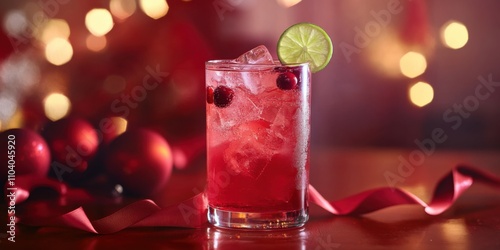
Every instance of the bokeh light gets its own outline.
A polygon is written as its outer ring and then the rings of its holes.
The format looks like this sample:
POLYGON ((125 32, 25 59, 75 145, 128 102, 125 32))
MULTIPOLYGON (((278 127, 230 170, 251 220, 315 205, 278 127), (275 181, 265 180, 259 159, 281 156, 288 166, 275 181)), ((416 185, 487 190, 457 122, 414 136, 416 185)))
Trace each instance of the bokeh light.
MULTIPOLYGON (((407 48, 403 46, 396 31, 392 29, 388 29, 388 30, 372 41, 365 49, 367 53, 366 52, 366 56, 364 53, 359 54, 365 58, 374 70, 381 74, 391 78, 397 78, 401 76, 399 64, 400 59, 404 54, 407 50, 407 48)), ((351 57, 356 56, 356 53, 352 52, 351 57)))
POLYGON ((417 52, 409 52, 407 53, 401 57, 400 62, 400 67, 401 73, 407 77, 412 78, 414 78, 424 73, 427 67, 427 63, 425 57, 421 54, 417 52))
POLYGON ((422 107, 427 105, 432 102, 432 101, 434 97, 434 92, 433 88, 430 84, 423 82, 417 82, 417 83, 409 87, 409 97, 411 102, 415 105, 419 107, 422 107))
POLYGON ((85 20, 85 24, 90 33, 96 36, 102 36, 107 34, 113 28, 114 24, 111 13, 106 9, 101 8, 97 8, 89 11, 86 15, 85 20))
POLYGON ((20 128, 24 126, 26 121, 26 119, 24 115, 26 113, 20 108, 18 108, 10 118, 10 119, 4 121, 3 125, 2 126, 2 130, 6 130, 14 128, 20 128))
POLYGON ((63 19, 50 19, 44 26, 42 30, 41 34, 39 38, 44 44, 48 44, 52 39, 59 38, 68 39, 70 35, 70 28, 67 22, 63 19))
POLYGON ((106 36, 95 36, 91 34, 89 34, 86 39, 86 45, 88 49, 92 51, 97 52, 101 51, 106 48, 107 44, 107 40, 106 36))
POLYGON ((441 39, 444 45, 452 49, 459 49, 465 46, 468 41, 469 36, 468 33, 467 27, 463 24, 459 22, 454 21, 450 21, 444 25, 443 26, 441 30, 441 39))
POLYGON ((18 105, 17 101, 14 97, 9 95, 6 93, 1 93, 0 91, 0 120, 5 121, 5 122, 9 120, 13 116, 17 109, 18 105))
POLYGON ((71 107, 71 103, 69 99, 64 95, 59 93, 51 93, 45 97, 43 102, 45 114, 47 118, 48 118, 52 121, 55 121, 60 119, 66 116, 69 112, 71 107))
POLYGON ((111 0, 110 3, 110 10, 112 14, 112 15, 121 20, 123 20, 127 18, 133 14, 136 10, 137 6, 135 0, 111 0))
POLYGON ((9 57, 0 64, 0 93, 12 96, 21 96, 25 93, 32 91, 32 88, 40 81, 42 73, 39 66, 38 62, 31 57, 30 55, 21 53, 15 53, 9 57))
POLYGON ((15 37, 20 35, 24 32, 28 25, 28 21, 23 11, 17 10, 13 10, 6 13, 3 20, 3 28, 7 34, 8 34, 15 37))
POLYGON ((279 4, 284 7, 289 8, 287 7, 291 7, 301 2, 303 0, 277 0, 278 4, 279 4))
POLYGON ((49 62, 57 66, 62 65, 70 61, 73 55, 73 49, 71 45, 68 40, 61 38, 54 38, 46 45, 45 50, 45 56, 48 62, 49 62))
POLYGON ((166 1, 164 0, 140 0, 139 2, 141 10, 148 16, 154 19, 158 19, 166 15, 169 9, 169 7, 166 1))
POLYGON ((128 122, 127 120, 121 117, 111 117, 110 119, 112 123, 116 128, 116 136, 117 136, 123 133, 127 130, 128 122))

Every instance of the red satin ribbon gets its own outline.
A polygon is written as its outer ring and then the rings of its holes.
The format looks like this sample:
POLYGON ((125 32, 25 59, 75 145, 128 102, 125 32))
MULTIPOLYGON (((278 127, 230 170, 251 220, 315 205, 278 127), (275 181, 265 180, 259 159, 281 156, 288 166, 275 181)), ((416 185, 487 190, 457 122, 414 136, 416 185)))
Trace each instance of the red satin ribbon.
MULTIPOLYGON (((20 218, 21 223, 34 226, 52 226, 73 228, 97 234, 107 234, 117 232, 124 229, 134 227, 181 227, 196 228, 204 226, 207 222, 206 214, 207 202, 204 193, 201 193, 183 202, 163 208, 159 207, 154 201, 146 199, 132 203, 109 215, 97 220, 90 220, 82 207, 56 217, 47 218, 33 217, 20 218)), ((416 196, 401 189, 386 187, 370 190, 336 201, 328 201, 313 187, 309 185, 309 200, 335 215, 358 215, 397 205, 410 204, 416 204, 425 208, 425 212, 431 215, 437 215, 448 209, 460 195, 470 187, 474 181, 500 187, 500 178, 489 173, 465 166, 457 166, 441 179, 436 186, 431 201, 427 204, 416 196)), ((37 180, 30 177, 18 177, 17 184, 17 204, 27 199, 30 191, 35 188, 40 186, 53 188, 62 195, 66 195, 70 191, 61 183, 45 179, 37 180)))

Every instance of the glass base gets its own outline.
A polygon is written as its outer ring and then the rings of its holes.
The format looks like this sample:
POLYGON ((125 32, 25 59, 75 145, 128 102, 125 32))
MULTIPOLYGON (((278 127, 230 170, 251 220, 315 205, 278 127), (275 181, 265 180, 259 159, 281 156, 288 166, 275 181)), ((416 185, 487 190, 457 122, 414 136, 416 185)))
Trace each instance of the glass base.
POLYGON ((286 212, 263 213, 253 212, 240 212, 228 211, 210 207, 208 207, 208 221, 215 226, 225 228, 255 229, 280 229, 300 227, 303 226, 308 219, 308 213, 307 209, 304 209, 286 212))

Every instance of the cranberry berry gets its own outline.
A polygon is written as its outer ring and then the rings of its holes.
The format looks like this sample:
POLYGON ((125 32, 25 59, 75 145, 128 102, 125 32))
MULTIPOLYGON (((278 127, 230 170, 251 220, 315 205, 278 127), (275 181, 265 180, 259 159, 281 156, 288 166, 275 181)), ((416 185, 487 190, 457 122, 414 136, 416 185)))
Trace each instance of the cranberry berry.
POLYGON ((231 88, 221 85, 216 88, 213 93, 214 104, 218 107, 222 108, 225 107, 229 106, 232 101, 234 96, 234 92, 231 88))
POLYGON ((213 87, 209 86, 207 86, 207 95, 206 99, 208 104, 212 104, 214 101, 214 91, 213 87))
POLYGON ((298 81, 296 75, 291 72, 283 72, 277 77, 276 82, 278 87, 283 90, 287 90, 296 89, 297 87, 298 81))

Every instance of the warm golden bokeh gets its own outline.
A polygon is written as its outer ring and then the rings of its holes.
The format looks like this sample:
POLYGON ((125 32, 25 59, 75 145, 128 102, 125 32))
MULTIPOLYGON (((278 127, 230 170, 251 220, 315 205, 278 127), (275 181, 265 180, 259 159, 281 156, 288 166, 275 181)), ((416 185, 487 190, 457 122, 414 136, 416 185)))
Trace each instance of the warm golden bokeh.
POLYGON ((55 38, 59 38, 68 39, 70 35, 70 29, 69 25, 66 20, 62 19, 50 19, 44 26, 40 34, 39 40, 41 40, 44 44, 48 44, 49 42, 55 38))
POLYGON ((110 10, 113 15, 117 18, 121 20, 123 20, 127 18, 133 14, 136 10, 137 6, 135 0, 111 0, 110 3, 110 10))
POLYGON ((278 4, 280 4, 282 6, 287 8, 295 5, 301 2, 303 0, 277 0, 278 4))
POLYGON ((69 42, 68 40, 61 38, 54 38, 46 45, 45 50, 45 56, 48 62, 57 66, 59 66, 65 64, 70 61, 73 55, 73 50, 72 46, 69 42))
POLYGON ((48 95, 47 95, 43 101, 44 105, 44 109, 46 117, 50 119, 51 121, 55 121, 65 117, 69 112, 71 108, 71 103, 68 97, 60 93, 52 93, 48 95))
POLYGON ((169 9, 169 7, 166 1, 164 0, 140 0, 139 2, 141 10, 148 16, 154 19, 158 19, 166 15, 169 9))
POLYGON ((434 97, 434 92, 433 88, 430 84, 423 82, 417 82, 416 84, 412 85, 409 89, 409 97, 411 102, 415 105, 419 107, 422 107, 427 105, 432 102, 432 101, 434 97))
POLYGON ((121 117, 112 117, 110 118, 111 120, 113 125, 116 126, 116 135, 119 135, 123 133, 127 130, 128 122, 127 120, 121 117))
POLYGON ((410 78, 414 78, 424 73, 427 67, 427 63, 425 57, 421 54, 417 52, 409 52, 407 53, 401 57, 400 62, 400 67, 401 73, 405 76, 410 78))
POLYGON ((89 11, 86 15, 85 20, 85 24, 90 33, 91 33, 96 36, 102 36, 107 34, 113 28, 114 24, 111 13, 106 9, 98 8, 89 11))
POLYGON ((444 45, 449 48, 454 49, 459 49, 463 47, 467 44, 469 37, 468 31, 466 26, 463 24, 459 22, 453 21, 451 21, 443 25, 441 32, 441 39, 444 45))

